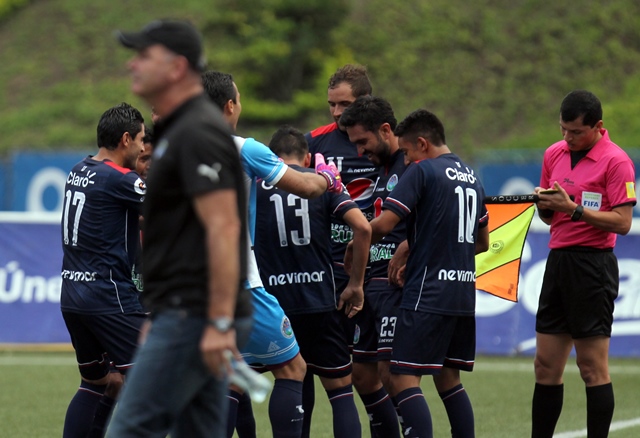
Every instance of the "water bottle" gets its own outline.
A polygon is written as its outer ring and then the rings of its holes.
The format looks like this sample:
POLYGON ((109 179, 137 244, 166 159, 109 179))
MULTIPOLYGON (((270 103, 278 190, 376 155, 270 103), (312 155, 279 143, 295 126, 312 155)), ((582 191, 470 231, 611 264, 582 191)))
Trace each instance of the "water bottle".
POLYGON ((248 393, 252 401, 260 403, 264 401, 272 387, 271 381, 261 374, 252 369, 246 362, 237 360, 231 351, 227 350, 225 354, 226 359, 231 363, 233 372, 230 376, 230 383, 236 385, 244 391, 248 393))

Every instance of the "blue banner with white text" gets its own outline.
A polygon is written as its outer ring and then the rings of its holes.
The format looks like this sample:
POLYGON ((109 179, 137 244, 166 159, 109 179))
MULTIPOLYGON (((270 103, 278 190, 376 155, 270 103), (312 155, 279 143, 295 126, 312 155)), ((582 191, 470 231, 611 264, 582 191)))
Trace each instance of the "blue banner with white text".
MULTIPOLYGON (((47 220, 39 220, 44 213, 0 213, 0 344, 12 344, 69 343, 69 337, 59 309, 61 279, 60 275, 62 256, 59 215, 50 213, 47 220)), ((477 292, 477 354, 514 355, 518 354, 531 355, 535 349, 535 316, 548 249, 548 229, 535 218, 523 251, 518 303, 505 301, 483 292, 477 292)), ((640 250, 640 223, 636 220, 631 234, 619 237, 615 252, 618 258, 620 273, 620 289, 615 309, 610 355, 620 357, 640 357, 640 250)))

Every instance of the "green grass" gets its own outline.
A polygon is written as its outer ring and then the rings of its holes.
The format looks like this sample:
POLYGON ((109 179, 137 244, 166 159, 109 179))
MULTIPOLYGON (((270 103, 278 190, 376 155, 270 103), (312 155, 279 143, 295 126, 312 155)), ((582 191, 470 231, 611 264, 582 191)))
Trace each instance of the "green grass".
MULTIPOLYGON (((0 437, 28 437, 32 438, 61 436, 66 406, 78 387, 79 377, 72 354, 64 352, 27 352, 5 351, 0 353, 0 437)), ((463 374, 463 382, 472 400, 476 419, 476 436, 480 438, 513 438, 529 436, 530 404, 534 382, 531 358, 483 357, 478 358, 475 372, 463 374)), ((640 359, 611 359, 611 371, 616 398, 614 422, 640 418, 638 395, 640 388, 640 359)), ((558 433, 585 429, 585 392, 575 364, 571 361, 565 374, 565 393, 564 408, 556 429, 558 433)), ((332 437, 332 423, 330 407, 323 389, 318 384, 312 427, 312 438, 332 437)), ((450 437, 447 417, 430 378, 424 378, 422 387, 432 413, 435 437, 450 437)), ((259 437, 271 437, 267 414, 267 402, 254 405, 259 437)), ((612 432, 611 438, 640 437, 640 425, 612 432)), ((366 416, 361 402, 356 398, 363 429, 363 437, 369 436, 366 416)))

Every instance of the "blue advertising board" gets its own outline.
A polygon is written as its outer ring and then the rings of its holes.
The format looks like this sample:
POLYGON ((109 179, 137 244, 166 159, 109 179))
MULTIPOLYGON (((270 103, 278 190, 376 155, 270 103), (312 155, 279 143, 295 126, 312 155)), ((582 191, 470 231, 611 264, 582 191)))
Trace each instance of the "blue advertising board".
MULTIPOLYGON (((61 279, 60 274, 62 257, 59 213, 2 213, 0 217, 0 344, 68 343, 69 339, 59 308, 61 279)), ((548 228, 535 217, 524 248, 519 287, 519 302, 515 303, 496 298, 483 292, 477 292, 477 353, 502 355, 533 354, 535 349, 535 316, 548 249, 548 228)), ((619 237, 615 252, 618 258, 620 273, 620 292, 616 303, 610 355, 620 357, 640 357, 640 250, 640 222, 636 218, 631 234, 619 237)))
POLYGON ((64 197, 64 187, 67 176, 72 167, 88 155, 87 153, 77 152, 17 152, 11 157, 11 161, 7 167, 8 209, 12 211, 42 211, 46 212, 61 211, 64 197))

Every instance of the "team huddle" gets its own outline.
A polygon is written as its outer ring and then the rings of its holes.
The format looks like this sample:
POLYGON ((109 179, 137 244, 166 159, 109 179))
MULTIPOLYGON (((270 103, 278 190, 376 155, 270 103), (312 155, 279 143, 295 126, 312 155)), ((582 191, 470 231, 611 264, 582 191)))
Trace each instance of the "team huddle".
MULTIPOLYGON (((230 384, 231 356, 275 377, 268 407, 273 437, 310 437, 317 375, 333 410, 333 436, 343 438, 361 437, 365 428, 373 438, 433 437, 431 415, 420 386, 422 376, 430 374, 448 415, 453 437, 475 437, 473 406, 461 382, 460 371, 472 371, 475 359, 475 255, 489 250, 489 221, 484 190, 474 170, 448 148, 443 124, 432 112, 419 108, 398 122, 389 101, 375 96, 365 67, 347 64, 330 76, 327 96, 333 122, 304 134, 288 124, 277 129, 267 145, 235 133, 242 108, 239 89, 230 74, 205 69, 201 35, 186 21, 154 20, 139 32, 119 32, 119 42, 136 53, 129 62, 133 91, 153 108, 153 129, 146 128, 140 111, 124 103, 107 110, 98 121, 97 153, 75 165, 67 182, 62 221, 63 252, 61 308, 77 357, 82 382, 67 410, 63 437, 230 437, 256 438, 256 425, 247 388, 230 384), (369 425, 361 425, 354 398, 354 386, 368 414, 369 425)), ((560 119, 564 140, 548 149, 538 194, 540 218, 551 225, 553 263, 576 270, 575 252, 580 256, 581 273, 602 260, 609 278, 604 286, 583 275, 578 286, 547 268, 537 321, 538 343, 532 429, 533 437, 551 437, 562 406, 562 371, 572 345, 584 360, 589 436, 606 436, 613 412, 613 393, 606 362, 618 276, 613 248, 616 234, 628 233, 635 196, 633 163, 609 138, 590 92, 576 91, 564 98, 560 119), (584 189, 600 195, 599 211, 583 206, 584 189), (581 231, 565 231, 579 221, 581 231), (586 305, 596 299, 601 306, 586 305)))

